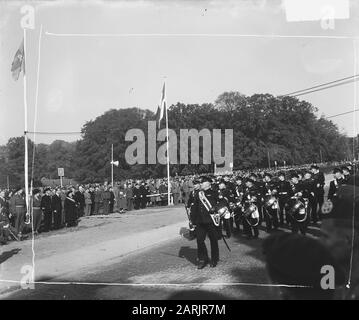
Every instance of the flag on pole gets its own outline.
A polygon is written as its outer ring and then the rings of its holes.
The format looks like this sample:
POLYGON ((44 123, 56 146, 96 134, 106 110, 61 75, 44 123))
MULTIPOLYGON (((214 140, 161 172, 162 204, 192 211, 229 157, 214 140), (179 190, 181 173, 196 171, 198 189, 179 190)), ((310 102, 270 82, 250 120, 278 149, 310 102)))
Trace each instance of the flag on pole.
POLYGON ((14 57, 11 68, 12 76, 14 80, 18 80, 18 79, 21 72, 22 70, 25 75, 25 58, 24 43, 24 39, 21 44, 14 57))
POLYGON ((162 119, 163 119, 166 109, 166 95, 165 88, 165 84, 164 82, 163 86, 161 98, 160 104, 158 107, 156 115, 156 121, 159 128, 160 128, 160 124, 162 119))

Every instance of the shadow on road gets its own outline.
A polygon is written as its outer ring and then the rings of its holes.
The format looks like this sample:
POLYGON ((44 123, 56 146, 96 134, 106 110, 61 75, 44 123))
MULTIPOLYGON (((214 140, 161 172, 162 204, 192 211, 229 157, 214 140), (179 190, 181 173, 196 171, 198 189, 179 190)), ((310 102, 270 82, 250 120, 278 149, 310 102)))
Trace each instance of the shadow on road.
POLYGON ((13 250, 3 252, 0 257, 0 264, 1 264, 10 258, 14 255, 20 252, 22 250, 19 248, 15 248, 17 249, 11 249, 13 250))
POLYGON ((178 256, 185 259, 194 265, 198 264, 197 263, 197 249, 189 247, 190 246, 182 246, 179 251, 178 256))

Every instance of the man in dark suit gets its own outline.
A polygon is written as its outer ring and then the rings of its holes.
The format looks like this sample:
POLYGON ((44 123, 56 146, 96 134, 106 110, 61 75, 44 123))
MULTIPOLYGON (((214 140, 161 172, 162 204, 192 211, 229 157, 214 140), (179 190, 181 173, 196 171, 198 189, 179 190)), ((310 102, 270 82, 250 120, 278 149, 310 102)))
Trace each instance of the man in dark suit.
POLYGON ((52 205, 51 192, 50 188, 46 188, 44 191, 45 193, 42 198, 41 201, 41 208, 44 214, 44 232, 47 232, 51 230, 52 224, 52 205))
POLYGON ((56 191, 52 198, 51 204, 52 206, 52 210, 54 217, 54 229, 56 230, 61 228, 62 212, 62 208, 61 191, 60 189, 56 189, 56 191))
POLYGON ((82 217, 84 215, 85 201, 84 190, 83 186, 79 186, 79 188, 77 192, 75 193, 74 197, 75 201, 79 204, 78 209, 78 217, 82 217))

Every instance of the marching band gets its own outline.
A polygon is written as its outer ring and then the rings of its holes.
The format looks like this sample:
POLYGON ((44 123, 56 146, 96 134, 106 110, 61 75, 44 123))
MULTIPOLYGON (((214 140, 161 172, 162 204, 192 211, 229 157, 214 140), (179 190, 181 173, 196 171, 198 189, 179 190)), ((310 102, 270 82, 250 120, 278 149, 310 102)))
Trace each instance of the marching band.
POLYGON ((336 191, 340 185, 345 184, 353 173, 351 165, 333 169, 334 178, 330 183, 327 199, 324 202, 324 195, 325 177, 317 165, 313 165, 307 170, 303 171, 279 172, 275 177, 266 172, 260 176, 253 173, 249 174, 247 178, 237 175, 203 177, 193 181, 194 188, 189 197, 186 207, 190 225, 191 236, 197 238, 198 258, 198 269, 203 269, 210 261, 210 266, 214 267, 218 264, 219 258, 218 240, 224 238, 223 231, 228 239, 234 231, 240 232, 248 239, 257 239, 259 235, 259 228, 264 223, 266 232, 270 233, 280 227, 288 227, 292 233, 300 233, 305 235, 310 224, 317 225, 328 206, 332 207, 336 196, 336 191), (211 259, 209 259, 205 242, 207 234, 210 240, 211 252, 211 259))

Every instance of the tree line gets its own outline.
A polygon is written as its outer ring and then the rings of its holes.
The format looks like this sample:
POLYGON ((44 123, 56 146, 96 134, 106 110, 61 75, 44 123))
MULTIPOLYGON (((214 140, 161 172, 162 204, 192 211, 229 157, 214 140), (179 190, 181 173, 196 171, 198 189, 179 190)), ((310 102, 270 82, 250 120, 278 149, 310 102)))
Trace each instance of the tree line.
MULTIPOLYGON (((331 121, 323 117, 316 117, 317 109, 308 102, 289 96, 278 97, 268 94, 257 94, 246 96, 237 92, 225 92, 218 97, 214 103, 194 104, 179 103, 170 106, 168 112, 169 128, 175 130, 179 138, 179 129, 233 129, 233 151, 234 169, 248 169, 256 167, 268 167, 268 156, 272 164, 276 161, 281 166, 285 161, 287 165, 345 160, 359 155, 358 138, 349 138, 339 132, 338 127, 331 121)), ((49 145, 39 143, 34 147, 33 142, 29 140, 29 173, 33 175, 35 184, 40 184, 41 178, 57 178, 57 167, 65 168, 65 176, 82 183, 102 181, 111 177, 111 145, 114 144, 114 158, 120 162, 114 171, 115 179, 161 177, 166 175, 166 166, 158 164, 142 164, 128 165, 125 159, 125 151, 132 142, 125 141, 126 132, 134 127, 140 129, 147 135, 148 121, 155 120, 155 115, 152 111, 136 108, 111 109, 95 119, 85 123, 81 130, 81 139, 73 143, 57 140, 49 145), (33 155, 35 161, 32 169, 33 155)), ((6 145, 0 147, 0 186, 6 186, 8 176, 11 185, 23 184, 24 142, 23 136, 9 139, 6 145)), ((213 171, 213 164, 183 164, 171 165, 171 175, 183 175, 213 171)), ((200 159, 204 150, 200 150, 200 159)), ((158 146, 164 142, 157 142, 158 146)))

